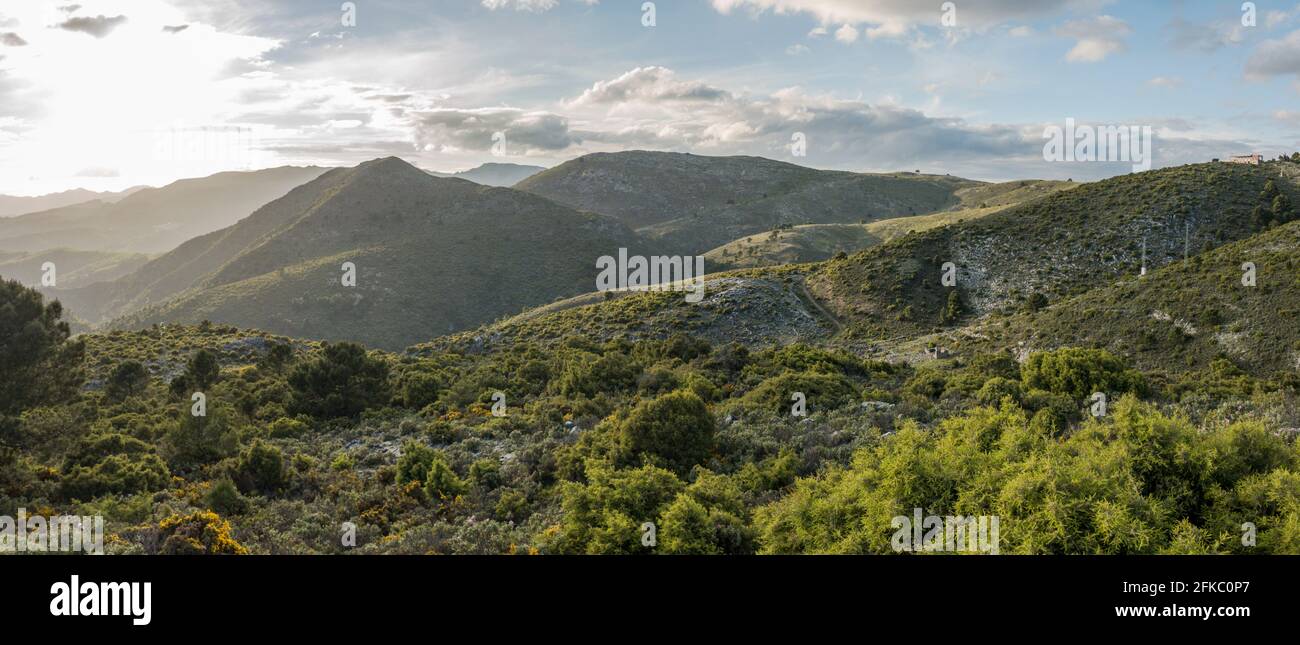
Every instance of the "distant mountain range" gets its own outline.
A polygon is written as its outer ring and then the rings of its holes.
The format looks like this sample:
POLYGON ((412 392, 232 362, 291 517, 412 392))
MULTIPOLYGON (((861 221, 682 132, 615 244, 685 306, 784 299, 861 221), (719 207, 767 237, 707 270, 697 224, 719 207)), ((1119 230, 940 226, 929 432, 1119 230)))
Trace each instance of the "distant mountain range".
MULTIPOLYGON (((138 192, 115 205, 95 201, 0 221, 0 275, 36 282, 44 260, 60 264, 59 287, 45 290, 86 326, 124 328, 208 320, 304 338, 357 341, 392 350, 423 342, 553 341, 574 332, 596 340, 685 332, 712 340, 760 345, 808 341, 834 343, 873 353, 916 352, 921 342, 1001 348, 1051 345, 1041 329, 1072 342, 1101 342, 1073 322, 1092 319, 1143 346, 1164 347, 1150 336, 1163 332, 1091 308, 1096 293, 1131 320, 1145 320, 1132 307, 1202 326, 1212 323, 1164 300, 1176 290, 1164 282, 1132 282, 1144 266, 1151 276, 1191 275, 1199 264, 1237 247, 1292 267, 1273 251, 1294 246, 1279 232, 1265 233, 1282 221, 1267 215, 1278 192, 1296 202, 1300 165, 1199 164, 1138 173, 1093 183, 1022 181, 991 184, 951 177, 911 174, 868 175, 814 170, 764 159, 633 152, 589 155, 525 179, 512 189, 435 176, 394 157, 339 169, 283 169, 221 175, 138 192), (695 306, 673 293, 594 293, 597 258, 622 249, 646 255, 706 253, 706 301, 695 306), (192 230, 224 222, 226 226, 196 234, 154 258, 92 246, 111 238, 127 248, 163 246, 155 223, 177 204, 191 204, 182 222, 212 214, 192 230), (63 240, 62 249, 3 251, 7 240, 63 240), (956 269, 956 288, 939 281, 948 262, 956 269), (354 266, 356 286, 343 285, 342 274, 354 266)), ((1242 333, 1278 340, 1254 305, 1233 300, 1227 292, 1202 303, 1242 333)), ((1201 336, 1192 362, 1230 349, 1224 336, 1201 336)), ((1292 359, 1280 353, 1278 361, 1254 361, 1274 369, 1292 359)), ((1218 264, 1204 270, 1204 279, 1220 280, 1218 264)))
POLYGON ((937 211, 959 203, 957 191, 982 184, 960 178, 906 173, 879 175, 819 170, 758 157, 709 157, 689 154, 635 151, 586 155, 523 180, 515 187, 575 208, 614 216, 670 254, 699 254, 742 237, 786 225, 865 222, 937 211))
POLYGON ((233 226, 193 239, 117 281, 92 288, 50 292, 80 318, 93 323, 115 318, 113 327, 135 328, 158 322, 222 322, 309 338, 358 340, 377 347, 398 348, 442 334, 468 328, 562 297, 590 291, 595 285, 597 257, 639 247, 635 234, 616 220, 592 213, 581 213, 527 193, 432 176, 394 157, 329 172, 263 207, 233 226), (355 266, 356 286, 343 286, 344 262, 355 266))
POLYGON ((472 169, 454 173, 443 173, 432 171, 426 171, 434 177, 463 179, 483 185, 501 187, 511 187, 523 180, 545 170, 543 167, 505 163, 486 163, 472 169))
POLYGON ((140 186, 117 192, 98 192, 82 189, 77 189, 46 195, 27 197, 0 195, 0 217, 8 217, 69 206, 96 200, 112 204, 147 187, 140 186))
POLYGON ((189 239, 231 225, 264 204, 283 195, 293 188, 324 173, 326 169, 317 167, 283 167, 247 172, 225 172, 202 178, 181 180, 160 188, 141 189, 115 202, 96 200, 0 220, 0 250, 31 251, 54 248, 68 248, 82 250, 155 254, 169 251, 189 239))

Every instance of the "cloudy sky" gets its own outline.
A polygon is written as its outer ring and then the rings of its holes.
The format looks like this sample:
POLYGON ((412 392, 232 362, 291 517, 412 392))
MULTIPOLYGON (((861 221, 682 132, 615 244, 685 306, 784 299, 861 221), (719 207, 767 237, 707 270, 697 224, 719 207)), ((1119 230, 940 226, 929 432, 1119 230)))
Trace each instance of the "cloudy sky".
POLYGON ((1254 151, 1272 155, 1300 149, 1300 5, 1294 0, 1256 2, 1252 27, 1239 1, 955 0, 951 12, 928 0, 657 0, 652 17, 641 0, 114 0, 8 0, 0 5, 0 193, 30 195, 77 187, 105 190, 230 170, 293 164, 343 165, 394 154, 431 170, 458 170, 491 161, 552 165, 588 152, 633 149, 671 150, 713 155, 752 154, 818 167, 865 171, 922 170, 992 180, 1029 177, 1093 179, 1131 170, 1128 164, 1043 162, 1043 128, 1069 119, 1101 125, 1152 125, 1156 167, 1254 151), (797 132, 807 138, 807 157, 793 158, 791 140, 797 132))

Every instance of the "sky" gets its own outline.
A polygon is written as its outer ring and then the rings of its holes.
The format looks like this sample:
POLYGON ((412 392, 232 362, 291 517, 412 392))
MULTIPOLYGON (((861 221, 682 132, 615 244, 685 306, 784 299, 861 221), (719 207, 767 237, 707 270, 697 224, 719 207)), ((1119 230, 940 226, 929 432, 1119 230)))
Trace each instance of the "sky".
POLYGON ((1046 160, 1044 133, 1067 122, 1152 128, 1154 168, 1253 152, 1273 156, 1300 150, 1300 3, 1287 1, 927 0, 360 0, 1 0, 0 5, 0 194, 35 195, 75 188, 115 190, 219 172, 287 165, 346 165, 393 154, 427 169, 453 172, 491 161, 551 166, 584 154, 637 148, 709 155, 755 155, 821 168, 871 172, 914 170, 988 180, 1031 178, 1092 180, 1133 171, 1131 163, 1046 160))

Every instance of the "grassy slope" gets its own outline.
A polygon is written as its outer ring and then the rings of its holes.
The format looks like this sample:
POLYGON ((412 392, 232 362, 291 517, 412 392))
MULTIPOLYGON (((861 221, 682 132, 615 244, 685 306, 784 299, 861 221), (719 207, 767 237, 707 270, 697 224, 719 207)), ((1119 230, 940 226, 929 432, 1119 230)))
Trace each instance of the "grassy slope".
POLYGON ((852 253, 894 240, 911 232, 918 232, 996 213, 1012 206, 1078 186, 1072 182, 1034 181, 1027 180, 962 188, 955 193, 962 202, 948 210, 924 215, 886 219, 863 224, 810 224, 748 236, 716 248, 705 254, 707 266, 725 268, 747 268, 827 260, 839 252, 852 253))
POLYGON ((616 339, 666 338, 675 333, 684 333, 718 344, 737 343, 757 347, 824 341, 833 335, 836 327, 806 298, 799 270, 783 269, 758 272, 743 271, 710 277, 705 284, 705 296, 700 303, 687 302, 682 292, 626 292, 603 294, 587 294, 524 313, 476 330, 437 339, 426 346, 444 348, 467 347, 481 350, 522 341, 550 344, 576 332, 585 338, 601 341, 616 339))
POLYGON ((958 268, 958 285, 964 314, 956 324, 993 311, 1017 307, 1035 292, 1053 302, 1139 272, 1143 239, 1147 241, 1147 267, 1156 268, 1182 257, 1186 222, 1192 254, 1258 233, 1251 213, 1266 182, 1276 174, 1276 169, 1218 164, 1201 164, 1128 175, 1079 187, 976 220, 910 235, 843 260, 827 262, 809 278, 810 288, 847 324, 849 340, 868 341, 914 337, 938 330, 949 291, 940 285, 941 265, 952 261, 958 268))

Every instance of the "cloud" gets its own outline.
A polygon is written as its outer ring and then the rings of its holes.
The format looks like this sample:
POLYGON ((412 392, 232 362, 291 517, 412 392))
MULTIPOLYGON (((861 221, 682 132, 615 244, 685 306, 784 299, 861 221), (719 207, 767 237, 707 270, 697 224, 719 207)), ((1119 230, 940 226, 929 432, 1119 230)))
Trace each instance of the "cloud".
POLYGON ((122 15, 110 17, 100 15, 95 17, 73 17, 57 25, 58 28, 69 31, 86 33, 97 38, 103 38, 119 26, 127 21, 126 16, 122 15))
POLYGON ((805 45, 801 44, 790 45, 785 51, 787 55, 796 56, 806 54, 811 52, 811 49, 805 45))
POLYGON ((568 119, 556 114, 538 111, 530 112, 514 108, 485 108, 469 109, 441 108, 411 114, 414 120, 416 145, 426 152, 491 151, 500 134, 505 134, 506 154, 563 150, 582 141, 569 130, 568 119))
POLYGON ((860 38, 860 33, 858 29, 849 24, 845 24, 835 32, 835 39, 841 43, 850 44, 854 43, 860 38))
POLYGON ((1254 52, 1245 65, 1246 76, 1251 79, 1260 80, 1277 76, 1292 75, 1300 76, 1300 29, 1282 39, 1265 41, 1254 52))
POLYGON ((984 157, 1041 157, 1041 144, 1015 126, 974 126, 959 119, 931 117, 916 109, 808 94, 796 87, 760 96, 741 95, 702 83, 677 80, 673 71, 663 68, 640 68, 609 82, 601 82, 567 105, 574 110, 569 119, 586 127, 579 132, 583 140, 629 148, 690 150, 706 154, 751 154, 780 158, 787 157, 791 135, 804 132, 810 143, 809 163, 826 166, 858 164, 869 158, 891 168, 923 162, 984 157), (637 90, 610 92, 608 88, 630 86, 637 90), (682 101, 681 96, 710 97, 706 100, 682 101))
POLYGON ((1287 23, 1291 21, 1298 16, 1300 16, 1300 5, 1289 11, 1274 10, 1267 13, 1265 19, 1265 25, 1268 29, 1272 29, 1287 23))
POLYGON ((697 81, 679 81, 672 70, 658 66, 636 68, 612 80, 598 82, 572 102, 577 105, 618 103, 636 100, 651 102, 712 102, 731 98, 728 92, 697 81))
MULTIPOLYGON (((869 25, 865 31, 869 38, 900 37, 917 27, 939 27, 941 15, 938 2, 933 3, 915 0, 712 0, 712 5, 719 13, 728 14, 743 11, 759 14, 769 11, 778 14, 809 14, 826 26, 837 24, 858 26, 869 25)), ((958 3, 958 27, 982 30, 1011 21, 1021 21, 1053 15, 1066 10, 1091 8, 1104 4, 1105 0, 986 0, 979 3, 958 3)))
MULTIPOLYGON (((490 10, 497 10, 513 8, 517 11, 524 11, 536 13, 549 11, 559 5, 559 0, 481 0, 481 5, 490 10)), ((590 5, 598 4, 600 0, 580 0, 583 4, 590 5)))
POLYGON ((1296 126, 1300 126, 1300 112, 1283 110, 1276 110, 1272 116, 1277 121, 1289 125, 1296 126))
POLYGON ((10 32, 0 34, 0 43, 6 46, 17 47, 26 46, 28 43, 16 33, 10 32))
POLYGON ((190 25, 186 24, 170 26, 163 26, 161 30, 167 33, 174 34, 179 33, 188 29, 190 25))
POLYGON ((1211 53, 1225 46, 1242 44, 1245 37, 1244 28, 1239 21, 1210 24, 1195 23, 1177 17, 1166 26, 1169 36, 1169 43, 1176 49, 1201 51, 1207 53, 1211 53))
POLYGON ((1056 29, 1055 33, 1060 36, 1077 40, 1076 45, 1066 54, 1066 60, 1072 62, 1099 62, 1112 54, 1124 51, 1126 47, 1125 39, 1132 34, 1132 28, 1124 21, 1109 15, 1105 15, 1094 18, 1074 20, 1067 22, 1056 29))

